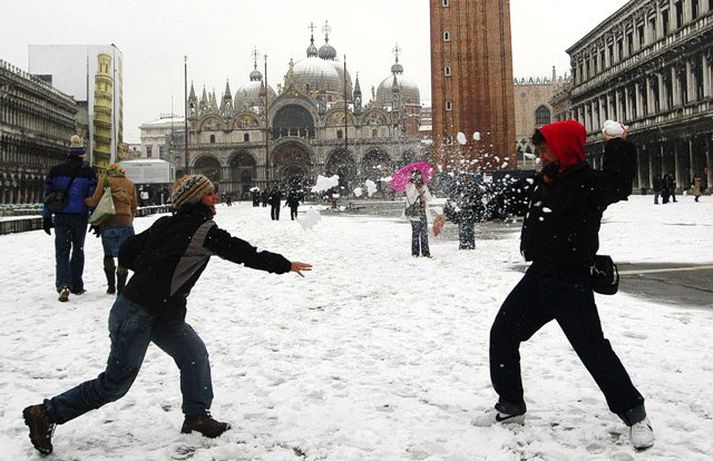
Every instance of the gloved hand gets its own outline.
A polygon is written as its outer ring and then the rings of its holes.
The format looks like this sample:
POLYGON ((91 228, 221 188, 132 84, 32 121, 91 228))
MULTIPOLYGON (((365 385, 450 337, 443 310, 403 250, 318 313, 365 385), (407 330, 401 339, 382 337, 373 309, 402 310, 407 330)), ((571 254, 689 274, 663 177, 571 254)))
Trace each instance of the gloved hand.
POLYGON ((96 238, 100 237, 101 234, 100 229, 98 226, 90 225, 89 228, 88 233, 93 232, 96 238))
POLYGON ((43 221, 43 228, 44 232, 48 235, 51 235, 50 229, 53 227, 53 223, 51 218, 44 218, 43 221))

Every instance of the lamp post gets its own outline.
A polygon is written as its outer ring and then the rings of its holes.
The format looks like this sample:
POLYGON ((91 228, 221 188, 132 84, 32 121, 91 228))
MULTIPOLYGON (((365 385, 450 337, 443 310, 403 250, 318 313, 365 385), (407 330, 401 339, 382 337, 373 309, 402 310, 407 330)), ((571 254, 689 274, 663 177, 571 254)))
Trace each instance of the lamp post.
POLYGON ((269 177, 270 173, 269 166, 269 140, 270 136, 269 117, 269 105, 268 76, 267 55, 264 55, 264 59, 265 99, 265 168, 265 176, 266 186, 269 185, 269 177))
POLYGON ((184 55, 184 162, 185 174, 188 174, 189 159, 188 142, 188 138, 189 134, 188 129, 188 105, 187 82, 187 57, 188 56, 184 55))

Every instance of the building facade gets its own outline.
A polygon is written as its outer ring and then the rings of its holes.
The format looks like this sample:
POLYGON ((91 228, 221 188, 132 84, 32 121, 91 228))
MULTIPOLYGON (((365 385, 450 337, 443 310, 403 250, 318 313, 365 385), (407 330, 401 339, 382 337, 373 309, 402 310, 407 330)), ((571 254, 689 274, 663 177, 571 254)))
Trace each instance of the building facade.
POLYGON ((430 0, 433 131, 434 162, 446 169, 458 169, 465 159, 471 168, 482 169, 515 168, 516 162, 512 141, 515 137, 514 103, 509 0, 430 0))
POLYGON ((101 172, 128 151, 123 142, 123 54, 115 44, 109 45, 29 45, 29 72, 48 79, 54 87, 71 96, 77 101, 85 102, 88 112, 89 137, 85 138, 88 151, 88 160, 101 172))
POLYGON ((377 180, 391 174, 395 167, 424 156, 419 136, 421 106, 419 89, 404 73, 404 67, 399 62, 399 48, 395 48, 395 62, 389 74, 380 84, 369 102, 365 103, 358 76, 353 83, 343 62, 338 61, 336 49, 329 43, 329 28, 325 26, 325 44, 318 49, 312 36, 304 59, 289 63, 289 69, 276 91, 264 81, 255 56, 249 79, 233 95, 228 82, 220 99, 204 88, 199 99, 192 83, 188 100, 188 152, 177 142, 170 159, 179 170, 206 174, 221 191, 243 196, 253 187, 270 187, 274 185, 310 185, 318 175, 339 175, 345 193, 367 179, 377 180))
POLYGON ((0 204, 29 204, 42 202, 44 180, 49 168, 65 160, 70 138, 75 132, 75 116, 78 110, 76 102, 69 96, 48 85, 45 81, 35 77, 4 61, 0 61, 0 204))
POLYGON ((555 95, 556 119, 573 118, 583 123, 588 131, 587 148, 593 166, 600 166, 604 143, 600 133, 603 123, 608 119, 618 120, 629 126, 631 138, 638 146, 638 172, 634 187, 650 191, 655 175, 669 173, 674 174, 679 192, 689 189, 693 176, 700 175, 710 192, 713 181, 712 163, 713 127, 713 2, 709 0, 632 0, 586 35, 568 50, 572 65, 572 81, 568 87, 555 95))
POLYGON ((159 119, 148 122, 143 124, 139 127, 141 144, 138 150, 140 158, 152 158, 170 161, 170 152, 176 149, 182 150, 183 146, 178 143, 172 143, 173 139, 184 132, 184 117, 171 114, 161 114, 159 119))

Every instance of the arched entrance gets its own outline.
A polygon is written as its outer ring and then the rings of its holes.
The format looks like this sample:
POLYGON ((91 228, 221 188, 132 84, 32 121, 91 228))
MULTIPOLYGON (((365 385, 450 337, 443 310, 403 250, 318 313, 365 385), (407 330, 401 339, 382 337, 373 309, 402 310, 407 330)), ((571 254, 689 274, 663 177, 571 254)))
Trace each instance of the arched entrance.
POLYGON ((194 170, 197 174, 201 174, 209 178, 217 189, 221 178, 221 167, 219 161, 214 157, 207 155, 199 158, 194 165, 194 170))
POLYGON ((394 171, 394 166, 388 153, 380 149, 372 149, 365 154, 361 162, 361 175, 363 179, 369 179, 376 182, 381 178, 388 176, 394 171))
POLYGON ((278 110, 272 122, 271 134, 273 139, 277 139, 290 136, 311 139, 316 136, 315 125, 313 117, 307 109, 297 104, 290 104, 278 110))
POLYGON ((272 154, 272 171, 274 172, 273 179, 291 187, 303 184, 307 178, 311 163, 308 148, 299 142, 287 142, 276 147, 272 154))
POLYGON ((236 193, 238 200, 248 196, 250 188, 253 187, 257 174, 257 165, 255 160, 249 152, 245 151, 239 151, 232 156, 229 163, 230 181, 227 185, 226 192, 236 193))
POLYGON ((325 171, 327 176, 339 175, 339 186, 351 191, 351 186, 357 178, 357 171, 356 164, 350 152, 344 149, 338 149, 329 154, 325 167, 325 171))

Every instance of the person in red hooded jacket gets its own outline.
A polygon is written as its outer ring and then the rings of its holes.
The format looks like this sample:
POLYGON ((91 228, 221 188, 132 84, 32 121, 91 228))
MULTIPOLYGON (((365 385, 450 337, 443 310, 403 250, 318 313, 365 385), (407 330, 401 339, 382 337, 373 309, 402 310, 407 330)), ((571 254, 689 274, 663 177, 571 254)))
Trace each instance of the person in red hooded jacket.
POLYGON ((603 211, 611 204, 626 199, 632 193, 632 183, 636 170, 635 146, 626 140, 628 131, 616 138, 604 133, 606 143, 602 170, 594 170, 585 160, 586 129, 582 124, 571 119, 547 125, 536 131, 532 139, 540 154, 542 169, 538 174, 515 183, 488 204, 490 218, 502 218, 512 215, 524 216, 521 238, 521 251, 527 261, 532 262, 523 278, 506 299, 496 317, 490 332, 490 369, 492 384, 500 398, 495 407, 473 421, 476 426, 488 426, 499 423, 523 423, 526 410, 521 376, 519 346, 551 320, 556 320, 579 357, 605 396, 609 409, 620 417, 630 428, 631 441, 636 449, 652 447, 654 439, 644 406, 644 399, 632 383, 628 374, 603 333, 594 299, 590 273, 590 269, 599 246, 598 235, 603 211))

